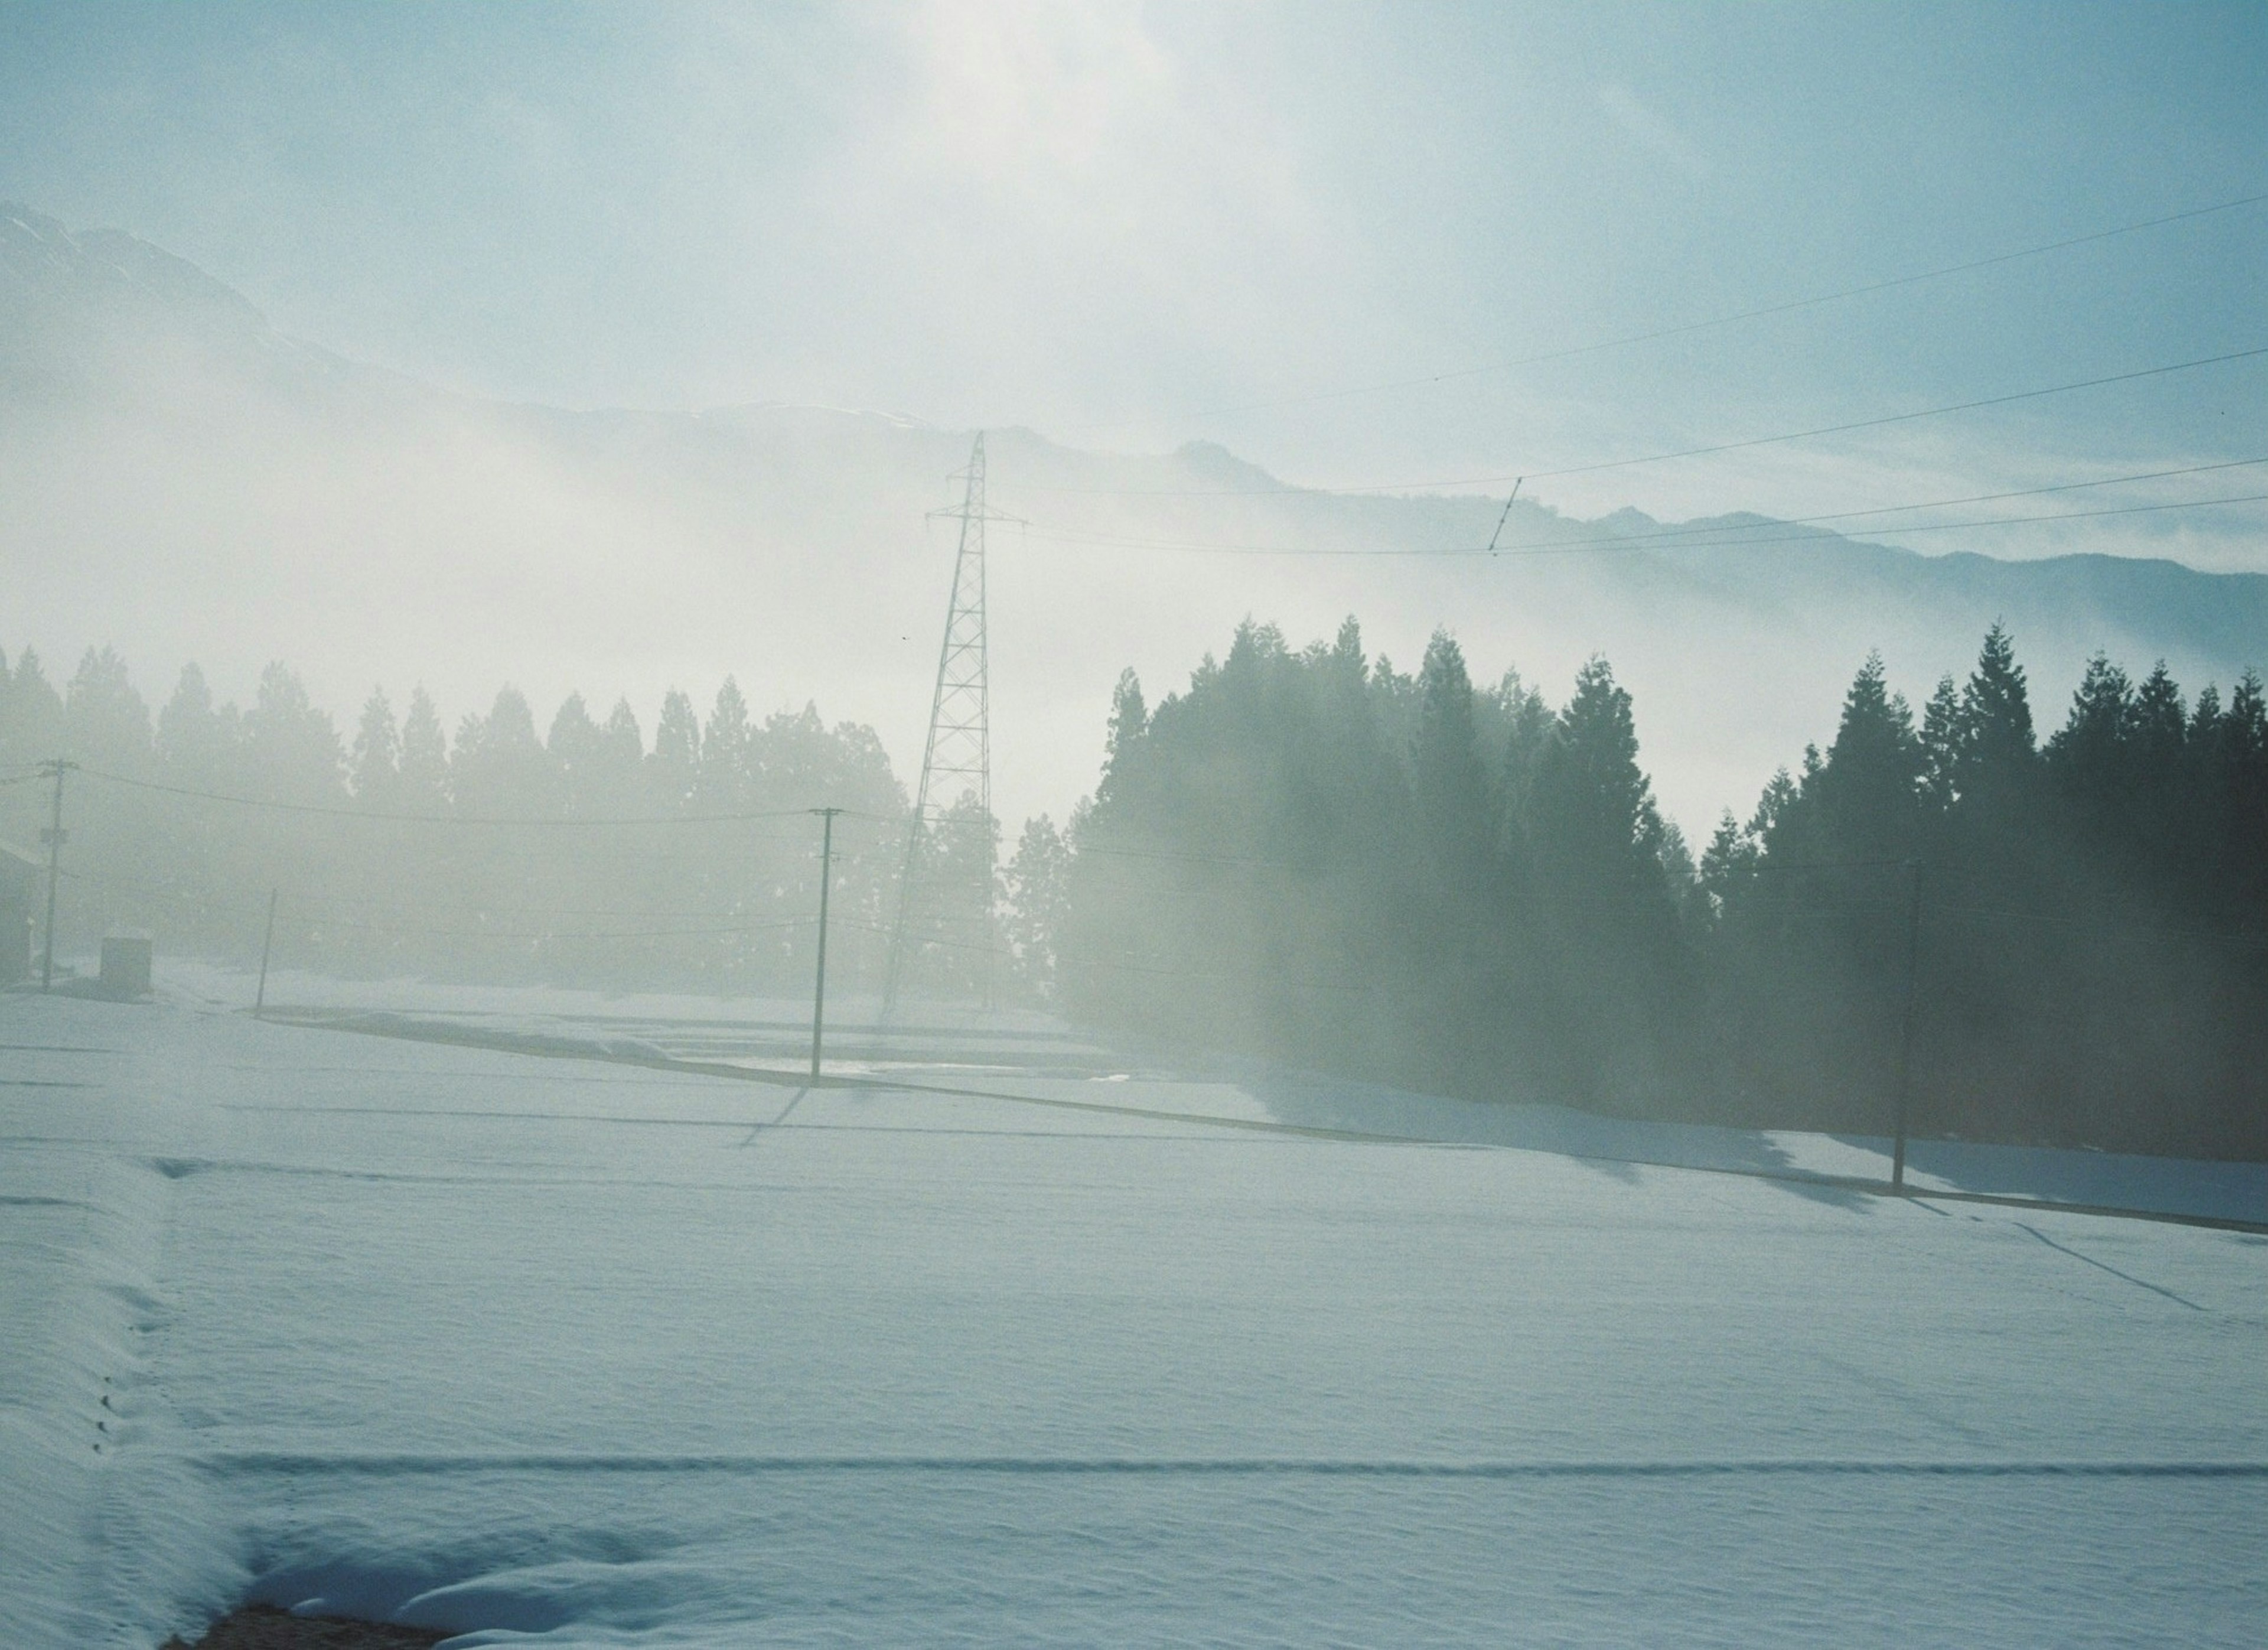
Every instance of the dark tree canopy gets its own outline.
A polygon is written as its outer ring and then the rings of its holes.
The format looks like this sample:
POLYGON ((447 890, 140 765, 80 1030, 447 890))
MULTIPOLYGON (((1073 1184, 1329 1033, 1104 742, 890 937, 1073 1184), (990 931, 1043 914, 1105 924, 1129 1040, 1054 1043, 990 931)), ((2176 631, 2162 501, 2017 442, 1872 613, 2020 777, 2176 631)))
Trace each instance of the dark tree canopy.
POLYGON ((1293 653, 1270 626, 1241 626, 1225 658, 1148 711, 1130 674, 1112 712, 1107 777, 1073 838, 1056 958, 1069 1003, 1101 1021, 1484 1097, 1534 1097, 1711 1121, 1878 1131, 1886 1126, 1907 969, 1910 902, 1923 896, 1916 1084, 1922 1126, 1966 1135, 2202 1153, 2268 1152, 2268 712, 2257 676, 2188 704, 2162 664, 2137 684, 2105 657, 2091 663, 2064 723, 2041 748, 2013 638, 1996 624, 1965 684, 1942 680, 1917 720, 1874 654, 1854 674, 1831 742, 1772 778, 1746 822, 1727 810, 1695 863, 1657 808, 1640 760, 1635 707, 1603 659, 1585 665, 1556 715, 1514 673, 1480 691, 1454 639, 1437 632, 1414 679, 1366 658, 1352 619, 1331 640, 1293 653))

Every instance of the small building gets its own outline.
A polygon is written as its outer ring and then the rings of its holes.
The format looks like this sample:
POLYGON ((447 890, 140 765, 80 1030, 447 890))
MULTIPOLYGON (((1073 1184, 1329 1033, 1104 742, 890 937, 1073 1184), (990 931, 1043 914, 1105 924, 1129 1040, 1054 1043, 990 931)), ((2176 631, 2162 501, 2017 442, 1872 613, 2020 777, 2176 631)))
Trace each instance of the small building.
POLYGON ((145 932, 122 932, 107 936, 101 940, 99 988, 102 995, 122 998, 135 998, 151 996, 152 989, 152 941, 145 932))
POLYGON ((18 983, 33 977, 32 943, 37 913, 43 900, 45 866, 26 851, 0 841, 0 987, 18 983))

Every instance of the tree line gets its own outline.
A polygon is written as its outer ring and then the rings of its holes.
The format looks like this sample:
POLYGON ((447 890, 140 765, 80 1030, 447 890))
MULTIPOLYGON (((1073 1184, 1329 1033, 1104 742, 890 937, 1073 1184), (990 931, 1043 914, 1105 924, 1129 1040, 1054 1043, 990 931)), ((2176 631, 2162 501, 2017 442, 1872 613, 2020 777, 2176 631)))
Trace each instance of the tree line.
POLYGON ((1454 640, 1437 633, 1414 675, 1368 658, 1352 619, 1331 639, 1293 652, 1275 628, 1250 623, 1154 709, 1130 672, 1113 703, 1102 782, 1075 824, 1053 943, 1064 1001, 1082 1017, 1176 1042, 1239 1048, 1402 1084, 1483 1097, 1524 1096, 1690 1121, 1886 1132, 1904 1050, 1920 1133, 2254 1158, 2268 1153, 2268 710, 2257 674, 2189 701, 2161 664, 2138 681, 2105 657, 2091 662, 2061 727, 2042 742, 2010 637, 1996 625, 1966 681, 1941 680, 1918 718, 1871 656, 1856 673, 1831 741, 1775 776, 1745 821, 1728 812, 1697 855, 1658 808, 1639 760, 1631 701, 1603 659, 1588 663, 1556 710, 1515 671, 1477 687, 1454 640))
POLYGON ((819 822, 801 811, 827 804, 855 811, 836 823, 831 958, 851 981, 875 971, 904 849, 905 794, 871 727, 823 722, 814 707, 756 718, 729 676, 702 715, 686 693, 666 694, 650 740, 626 701, 599 718, 578 693, 560 704, 541 733, 527 698, 510 686, 449 733, 422 689, 400 709, 378 689, 344 734, 285 665, 269 666, 248 707, 217 703, 201 669, 190 665, 154 717, 114 650, 91 650, 60 689, 30 647, 11 665, 0 655, 0 838, 34 856, 49 799, 31 765, 63 755, 82 765, 67 781, 68 842, 58 929, 66 954, 117 926, 153 931, 163 950, 242 960, 259 952, 270 890, 278 890, 278 961, 324 968, 475 978, 719 990, 807 989, 817 901, 819 822))
MULTIPOLYGON (((1129 672, 1113 698, 1100 784, 1064 828, 1034 818, 995 876, 998 830, 965 799, 926 848, 939 888, 993 885, 984 913, 921 912, 909 990, 1053 1002, 1082 1020, 1184 1047, 1233 1048, 1416 1087, 1725 1123, 1881 1132, 1906 1054, 1918 1132, 2190 1153, 2268 1153, 2268 709, 2257 675, 2188 698, 2161 664, 2137 681, 2106 657, 2092 660, 2060 726, 2042 740, 2010 638, 1996 626, 1965 681, 1941 681, 1918 716, 1871 656, 1855 674, 1832 739, 1773 777, 1745 821, 1728 812, 1697 852, 1658 808, 1640 761, 1631 696, 1595 659, 1557 708, 1515 671, 1476 686, 1453 637, 1437 633, 1414 674, 1367 654, 1355 622, 1295 652, 1275 628, 1250 623, 1154 708, 1129 672)), ((545 728, 512 688, 447 734, 429 696, 372 695, 345 735, 287 667, 269 666, 249 707, 219 703, 194 665, 154 716, 113 651, 92 649, 61 689, 32 649, 0 665, 0 840, 34 856, 48 800, 33 763, 74 758, 60 925, 66 955, 115 926, 154 931, 164 952, 256 960, 270 890, 279 890, 278 961, 342 971, 758 993, 806 989, 815 935, 817 824, 801 810, 839 806, 830 961, 849 990, 879 985, 906 841, 907 799, 873 731, 801 710, 756 718, 729 677, 703 713, 673 690, 649 737, 626 702, 601 718, 571 694, 545 728)))

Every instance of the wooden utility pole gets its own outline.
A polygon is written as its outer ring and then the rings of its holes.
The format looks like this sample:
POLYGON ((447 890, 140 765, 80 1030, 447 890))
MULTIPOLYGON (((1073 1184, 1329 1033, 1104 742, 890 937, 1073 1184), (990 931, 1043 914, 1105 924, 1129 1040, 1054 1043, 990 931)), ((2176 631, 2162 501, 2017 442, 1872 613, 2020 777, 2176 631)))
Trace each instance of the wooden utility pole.
POLYGON ((1894 1193, 1904 1193, 1910 1109, 1911 1066, 1918 1008, 1918 951, 1923 892, 1923 864, 1918 858, 1907 862, 1910 878, 1905 993, 1896 1073, 1894 1151, 1891 1189, 1894 1193))
POLYGON ((47 900, 41 987, 43 993, 52 990, 60 850, 67 836, 63 826, 63 802, 65 775, 78 765, 59 756, 42 764, 41 770, 53 783, 50 826, 41 833, 41 840, 48 848, 47 900))
POLYGON ((276 917, 280 889, 272 889, 268 909, 266 927, 254 1015, 255 1019, 262 1018, 276 917))
POLYGON ((809 1074, 815 1082, 821 1071, 828 908, 831 882, 831 839, 833 821, 844 809, 832 806, 810 810, 822 818, 823 829, 814 1001, 809 1074))

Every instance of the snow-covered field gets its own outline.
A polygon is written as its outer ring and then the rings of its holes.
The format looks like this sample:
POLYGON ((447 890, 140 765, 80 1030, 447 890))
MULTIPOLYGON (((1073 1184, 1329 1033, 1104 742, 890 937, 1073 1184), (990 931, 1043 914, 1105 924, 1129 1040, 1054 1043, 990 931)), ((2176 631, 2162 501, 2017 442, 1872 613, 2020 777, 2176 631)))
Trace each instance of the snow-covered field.
MULTIPOLYGON (((2257 1645, 2268 1640, 2268 1239, 2251 1233, 1946 1200, 1890 1201, 1794 1175, 1878 1175, 1870 1143, 1614 1124, 1537 1108, 1467 1108, 1272 1072, 1152 1073, 1036 1020, 939 1022, 885 1040, 845 1029, 833 1044, 871 1086, 814 1089, 617 1062, 645 1050, 786 1071, 798 1055, 797 1005, 275 983, 271 1002, 387 1013, 355 1030, 247 1021, 232 977, 177 970, 159 1006, 0 996, 0 1642, 13 1646, 151 1646, 248 1595, 464 1629, 458 1644, 2257 1645), (447 1026, 546 1038, 544 1055, 413 1040, 447 1026)), ((2259 1215, 2258 1172, 1928 1148, 1924 1183, 2259 1215)))

